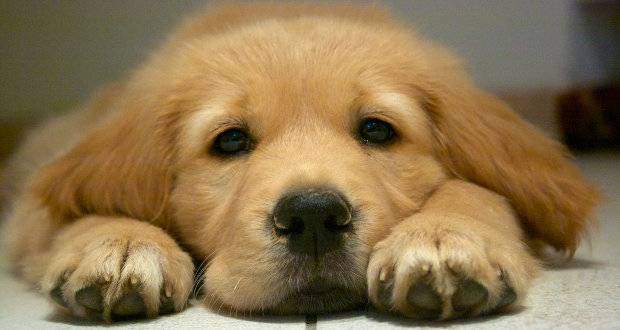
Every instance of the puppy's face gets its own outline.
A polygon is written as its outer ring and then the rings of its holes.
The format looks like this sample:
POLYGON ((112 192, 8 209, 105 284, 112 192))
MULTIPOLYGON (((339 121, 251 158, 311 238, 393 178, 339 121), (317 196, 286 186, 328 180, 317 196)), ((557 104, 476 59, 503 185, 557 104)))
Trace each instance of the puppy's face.
POLYGON ((193 76, 179 81, 192 86, 191 102, 192 107, 183 110, 178 125, 176 179, 171 199, 180 236, 200 257, 205 258, 203 278, 208 299, 241 311, 266 311, 283 313, 328 311, 354 307, 365 302, 367 259, 373 246, 388 234, 394 224, 419 208, 424 199, 445 177, 442 167, 433 157, 430 121, 423 107, 422 93, 416 86, 404 84, 394 77, 403 63, 396 62, 389 50, 366 44, 373 32, 360 30, 356 42, 350 41, 351 33, 316 39, 306 36, 323 33, 315 30, 291 37, 268 26, 249 35, 242 34, 227 42, 230 46, 221 46, 199 40, 184 49, 186 60, 181 67, 194 69, 193 76))

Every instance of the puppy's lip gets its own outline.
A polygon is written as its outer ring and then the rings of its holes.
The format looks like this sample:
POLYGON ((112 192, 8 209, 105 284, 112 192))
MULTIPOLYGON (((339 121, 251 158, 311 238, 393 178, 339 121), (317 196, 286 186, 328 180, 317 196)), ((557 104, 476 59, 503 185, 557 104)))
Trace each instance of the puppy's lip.
POLYGON ((307 285, 302 289, 298 291, 298 294, 303 295, 317 295, 326 294, 335 291, 342 290, 341 286, 334 285, 316 281, 317 282, 312 282, 307 285))
POLYGON ((288 299, 294 300, 303 304, 312 304, 312 305, 333 300, 338 298, 344 295, 349 293, 349 291, 341 288, 334 288, 330 290, 318 291, 304 291, 291 295, 288 299))
POLYGON ((314 282, 308 284, 299 290, 293 289, 273 310, 279 314, 315 314, 332 312, 355 309, 366 304, 366 300, 365 295, 359 293, 343 285, 327 284, 319 282, 314 282))

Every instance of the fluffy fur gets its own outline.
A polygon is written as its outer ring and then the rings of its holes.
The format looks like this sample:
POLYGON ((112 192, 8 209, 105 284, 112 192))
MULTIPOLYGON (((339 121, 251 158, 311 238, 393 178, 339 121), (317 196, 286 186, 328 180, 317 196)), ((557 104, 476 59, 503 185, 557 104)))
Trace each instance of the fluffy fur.
POLYGON ((176 311, 183 309, 192 288, 193 258, 199 266, 198 273, 208 305, 244 312, 312 313, 355 308, 369 299, 376 307, 410 317, 423 316, 435 303, 417 294, 419 285, 430 287, 440 299, 440 316, 446 318, 494 312, 518 303, 524 296, 539 267, 529 248, 548 245, 572 255, 588 225, 599 195, 570 162, 563 148, 520 119, 502 102, 472 85, 454 55, 395 22, 382 10, 341 5, 256 4, 215 7, 186 21, 141 67, 119 83, 104 88, 80 109, 35 130, 8 166, 7 186, 13 201, 3 233, 13 269, 26 280, 37 285, 63 309, 82 316, 133 315, 126 296, 138 293, 145 305, 142 315, 155 316, 171 301, 176 311), (287 252, 284 242, 269 230, 269 215, 280 196, 292 188, 318 185, 336 187, 360 213, 342 250, 315 263, 287 252), (217 133, 242 124, 256 138, 256 148, 246 156, 225 159, 208 152, 217 133), (399 134, 396 142, 381 148, 361 145, 354 135, 361 119, 371 117, 389 121, 399 134), (487 294, 463 311, 466 289, 472 282, 482 286, 487 294), (327 284, 331 292, 314 295, 311 289, 316 280, 327 284))

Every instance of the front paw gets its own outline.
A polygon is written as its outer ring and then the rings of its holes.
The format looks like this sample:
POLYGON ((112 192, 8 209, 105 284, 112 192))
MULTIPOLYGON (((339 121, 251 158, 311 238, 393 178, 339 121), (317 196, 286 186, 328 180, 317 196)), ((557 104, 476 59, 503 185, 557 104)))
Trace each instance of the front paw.
POLYGON ((190 257, 178 247, 170 237, 159 229, 136 221, 128 220, 111 226, 101 225, 91 228, 72 228, 57 239, 50 263, 41 283, 42 290, 57 304, 77 316, 92 318, 102 318, 108 321, 127 318, 149 317, 180 311, 186 305, 193 282, 193 265, 190 257))
POLYGON ((487 228, 477 228, 475 222, 469 227, 458 228, 452 225, 449 218, 432 220, 435 225, 415 225, 424 223, 425 217, 421 217, 407 226, 401 225, 389 236, 375 247, 369 263, 368 274, 369 297, 374 306, 381 310, 392 312, 409 317, 423 319, 447 319, 459 317, 468 317, 491 313, 502 310, 520 301, 539 267, 518 238, 502 238, 500 233, 495 233, 487 228))

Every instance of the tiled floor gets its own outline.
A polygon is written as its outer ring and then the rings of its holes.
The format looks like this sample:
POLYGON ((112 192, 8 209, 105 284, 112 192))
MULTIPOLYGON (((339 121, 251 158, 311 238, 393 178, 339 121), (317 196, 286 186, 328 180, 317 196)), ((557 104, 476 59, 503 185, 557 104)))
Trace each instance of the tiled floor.
MULTIPOLYGON (((281 328, 354 329, 406 327, 443 327, 489 329, 575 328, 580 329, 620 328, 620 155, 602 153, 580 157, 578 161, 588 176, 601 185, 608 199, 599 211, 600 229, 593 234, 591 248, 586 245, 578 252, 574 261, 564 267, 547 271, 538 281, 532 290, 526 303, 519 311, 512 314, 471 320, 446 323, 418 323, 399 318, 383 316, 371 311, 319 316, 316 322, 311 318, 298 317, 282 318, 248 318, 223 316, 206 310, 198 304, 179 314, 136 323, 113 324, 113 328, 159 328, 163 329, 182 328, 276 329, 281 328)), ((29 290, 21 283, 16 281, 4 272, 0 272, 0 329, 37 329, 44 328, 97 327, 101 324, 84 323, 54 314, 50 305, 37 294, 29 290)))

